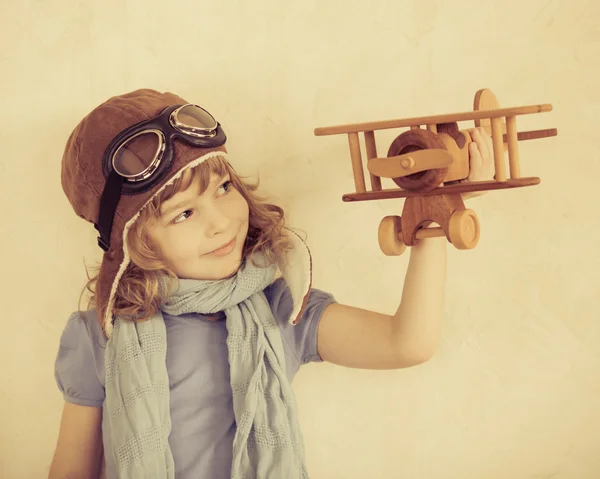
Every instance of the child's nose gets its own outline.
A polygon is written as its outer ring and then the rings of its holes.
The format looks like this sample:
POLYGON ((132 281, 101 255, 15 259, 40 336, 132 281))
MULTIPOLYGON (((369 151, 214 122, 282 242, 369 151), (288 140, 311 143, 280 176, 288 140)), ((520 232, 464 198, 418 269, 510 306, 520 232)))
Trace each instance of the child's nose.
POLYGON ((220 233, 226 232, 229 228, 230 224, 230 220, 228 216, 222 211, 217 208, 213 208, 211 212, 208 219, 209 235, 213 236, 220 233))

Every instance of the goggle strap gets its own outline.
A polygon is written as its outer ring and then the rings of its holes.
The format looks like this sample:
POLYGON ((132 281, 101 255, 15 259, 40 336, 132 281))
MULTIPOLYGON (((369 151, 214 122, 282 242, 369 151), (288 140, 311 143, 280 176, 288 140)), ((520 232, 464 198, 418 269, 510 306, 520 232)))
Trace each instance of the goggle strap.
POLYGON ((98 222, 95 227, 100 234, 98 241, 99 246, 106 252, 110 249, 110 239, 113 221, 115 212, 121 196, 121 192, 124 180, 116 171, 112 170, 109 174, 101 197, 98 222))

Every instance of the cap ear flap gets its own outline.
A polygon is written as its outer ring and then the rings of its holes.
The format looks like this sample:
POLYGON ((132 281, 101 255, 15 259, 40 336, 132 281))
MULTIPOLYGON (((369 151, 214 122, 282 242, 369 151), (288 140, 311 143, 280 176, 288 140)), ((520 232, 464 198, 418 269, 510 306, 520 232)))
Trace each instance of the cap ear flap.
POLYGON ((293 302, 293 308, 288 321, 293 324, 298 324, 304 312, 312 284, 312 259, 309 248, 298 234, 286 228, 294 247, 289 251, 280 266, 284 279, 290 290, 293 302))

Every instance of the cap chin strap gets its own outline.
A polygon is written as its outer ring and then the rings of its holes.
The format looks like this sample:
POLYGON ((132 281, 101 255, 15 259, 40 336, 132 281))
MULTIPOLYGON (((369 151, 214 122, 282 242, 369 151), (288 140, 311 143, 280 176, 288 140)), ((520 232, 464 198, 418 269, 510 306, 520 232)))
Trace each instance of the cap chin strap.
POLYGON ((100 204, 98 222, 93 225, 100 234, 98 238, 98 244, 106 253, 110 247, 110 239, 113 221, 115 212, 121 196, 121 193, 124 182, 124 178, 119 175, 114 169, 109 174, 100 200, 100 204))

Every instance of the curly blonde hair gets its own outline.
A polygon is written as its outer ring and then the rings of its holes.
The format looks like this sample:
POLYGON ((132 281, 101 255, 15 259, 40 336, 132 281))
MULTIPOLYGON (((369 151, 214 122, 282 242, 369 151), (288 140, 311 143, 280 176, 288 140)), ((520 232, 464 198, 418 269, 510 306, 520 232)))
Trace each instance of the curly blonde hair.
MULTIPOLYGON (((242 260, 248 259, 253 260, 255 254, 260 253, 272 264, 277 264, 292 247, 291 241, 284 228, 285 224, 284 213, 280 207, 267 202, 256 194, 258 183, 249 183, 237 174, 223 157, 214 157, 187 171, 155 197, 142 210, 139 217, 129 230, 127 237, 127 246, 131 260, 119 282, 112 312, 115 316, 136 321, 143 321, 155 315, 160 305, 164 303, 177 280, 176 276, 162 261, 150 237, 148 225, 159 216, 161 204, 171 198, 177 193, 185 190, 196 181, 199 181, 201 194, 206 190, 210 182, 211 174, 222 176, 229 174, 232 186, 244 197, 249 206, 249 225, 247 237, 243 249, 242 260), (166 290, 161 285, 165 276, 171 279, 171 287, 166 290)), ((90 294, 88 305, 88 309, 92 308, 96 301, 95 286, 98 279, 99 265, 93 276, 88 275, 88 279, 79 300, 87 290, 90 294)))

